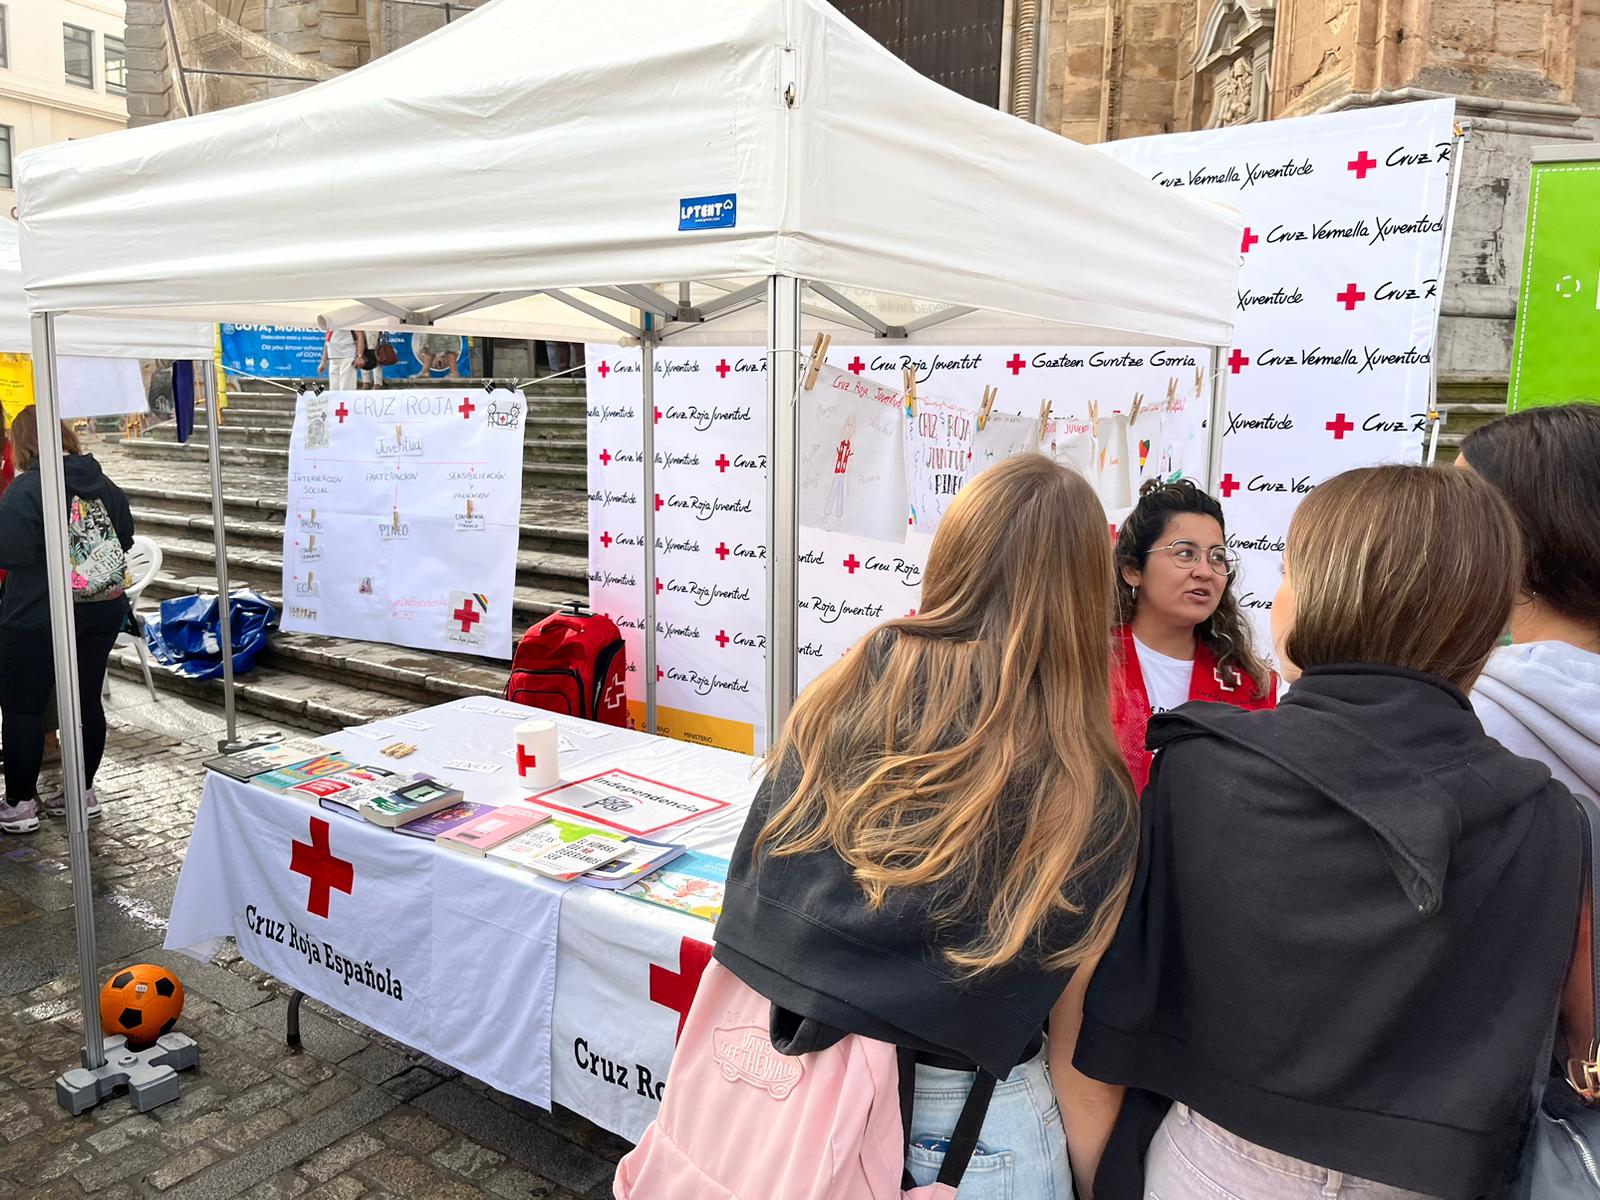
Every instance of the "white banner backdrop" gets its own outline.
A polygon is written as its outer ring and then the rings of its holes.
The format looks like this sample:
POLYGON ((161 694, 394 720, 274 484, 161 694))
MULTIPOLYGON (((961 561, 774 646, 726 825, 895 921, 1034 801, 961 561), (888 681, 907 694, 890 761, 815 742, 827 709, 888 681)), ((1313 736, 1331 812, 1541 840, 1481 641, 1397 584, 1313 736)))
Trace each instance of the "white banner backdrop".
POLYGON ((507 390, 412 390, 305 393, 298 400, 290 448, 287 513, 284 532, 282 629, 509 659, 512 649, 511 619, 520 526, 525 399, 507 390))
POLYGON ((1225 431, 1220 491, 1226 505, 1230 544, 1244 556, 1241 601, 1256 620, 1262 651, 1271 647, 1266 628, 1288 523, 1301 498, 1323 479, 1359 465, 1420 460, 1426 426, 1453 137, 1453 101, 1440 100, 1110 143, 1100 149, 1163 185, 1234 206, 1245 215, 1234 344, 1226 354, 1228 426, 1225 431))
MULTIPOLYGON (((1050 399, 1053 413, 1041 448, 1081 467, 1094 459, 1092 478, 1104 496, 1124 501, 1108 515, 1119 520, 1138 481, 1121 460, 1102 473, 1089 416, 1124 425, 1137 400, 1145 416, 1160 413, 1161 438, 1145 456, 1147 474, 1165 463, 1169 473, 1204 478, 1209 394, 1208 354, 1198 350, 1016 348, 971 350, 916 348, 893 353, 884 346, 835 347, 815 391, 801 395, 803 414, 829 378, 857 378, 891 393, 898 405, 907 367, 918 380, 918 418, 905 420, 904 480, 873 501, 906 531, 904 541, 801 526, 799 650, 801 686, 878 622, 915 611, 926 553, 937 518, 973 465, 969 457, 986 386, 997 388, 994 414, 1021 414, 1035 430, 1042 400, 1050 399)), ((764 748, 765 496, 766 397, 764 351, 667 349, 656 353, 657 538, 659 727, 671 735, 747 752, 764 748)), ((628 639, 630 698, 642 726, 642 478, 638 351, 588 346, 591 607, 614 617, 628 639)), ((838 429, 822 438, 830 480, 838 453, 838 429)))

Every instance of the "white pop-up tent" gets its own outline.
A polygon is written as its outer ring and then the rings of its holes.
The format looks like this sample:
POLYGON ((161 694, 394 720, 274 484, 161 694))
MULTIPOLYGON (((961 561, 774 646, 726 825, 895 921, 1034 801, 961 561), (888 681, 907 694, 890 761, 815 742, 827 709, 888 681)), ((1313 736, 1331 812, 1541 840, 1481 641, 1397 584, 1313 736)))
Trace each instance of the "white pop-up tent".
MULTIPOLYGON (((622 334, 641 343, 645 496, 653 493, 652 350, 663 339, 766 343, 769 359, 768 728, 780 727, 795 684, 797 383, 803 320, 817 332, 956 344, 1005 342, 1225 346, 1231 334, 1241 222, 1235 213, 1158 187, 1107 157, 950 93, 902 64, 820 0, 497 0, 419 42, 318 87, 251 106, 32 151, 18 159, 24 278, 34 319, 41 408, 50 402, 55 317, 68 312, 305 324, 318 312, 349 324, 598 340, 622 334)), ((647 712, 654 718, 654 511, 644 504, 647 712)), ((65 514, 50 513, 52 567, 59 573, 65 514)), ((69 810, 81 814, 81 772, 68 755, 69 810)), ((70 640, 58 639, 57 677, 71 679, 70 640)), ((69 597, 51 592, 59 628, 71 625, 69 597)))

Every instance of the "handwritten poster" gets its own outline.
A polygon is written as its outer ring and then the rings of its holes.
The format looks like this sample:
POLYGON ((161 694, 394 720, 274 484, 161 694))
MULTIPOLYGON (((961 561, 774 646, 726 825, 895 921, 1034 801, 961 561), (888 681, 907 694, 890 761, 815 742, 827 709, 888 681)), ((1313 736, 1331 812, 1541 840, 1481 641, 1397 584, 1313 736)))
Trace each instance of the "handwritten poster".
POLYGON ((508 659, 513 649, 511 617, 520 522, 525 398, 517 392, 459 389, 303 393, 298 400, 291 442, 283 559, 283 629, 508 659))
POLYGON ((911 527, 917 532, 931 535, 935 531, 949 504, 967 481, 972 463, 972 443, 976 428, 977 410, 942 400, 919 400, 916 413, 910 417, 906 444, 907 480, 911 506, 911 527))
POLYGON ((904 541, 909 515, 905 460, 905 416, 903 394, 879 383, 830 367, 824 367, 813 390, 801 394, 800 443, 798 461, 800 522, 802 526, 896 542, 904 541))
POLYGON ((972 474, 976 475, 989 466, 1015 455, 1037 451, 1041 445, 1039 420, 1037 416, 992 411, 981 429, 977 429, 973 447, 972 474))

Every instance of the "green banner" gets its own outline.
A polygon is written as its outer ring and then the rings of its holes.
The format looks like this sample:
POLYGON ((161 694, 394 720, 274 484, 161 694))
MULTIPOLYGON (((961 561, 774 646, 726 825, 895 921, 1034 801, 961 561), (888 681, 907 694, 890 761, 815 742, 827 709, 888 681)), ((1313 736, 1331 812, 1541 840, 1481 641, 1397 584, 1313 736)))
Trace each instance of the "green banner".
POLYGON ((1600 267, 1600 160, 1596 161, 1536 162, 1532 163, 1524 265, 1510 371, 1508 411, 1600 399, 1600 267))

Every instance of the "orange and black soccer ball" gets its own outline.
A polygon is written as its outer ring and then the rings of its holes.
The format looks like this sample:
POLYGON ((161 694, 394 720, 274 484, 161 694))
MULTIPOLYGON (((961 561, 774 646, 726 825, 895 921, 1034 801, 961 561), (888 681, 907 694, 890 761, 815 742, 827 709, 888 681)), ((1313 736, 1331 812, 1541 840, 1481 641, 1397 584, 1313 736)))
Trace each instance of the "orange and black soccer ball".
POLYGON ((124 1035, 133 1047, 146 1046, 174 1028, 184 1003, 184 988, 175 975, 164 967, 152 964, 137 964, 118 971, 102 988, 100 1002, 102 1025, 106 1035, 124 1035))

